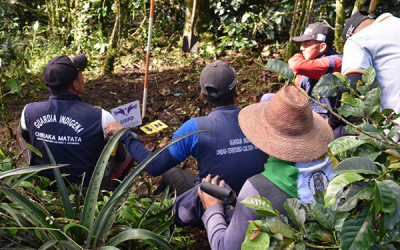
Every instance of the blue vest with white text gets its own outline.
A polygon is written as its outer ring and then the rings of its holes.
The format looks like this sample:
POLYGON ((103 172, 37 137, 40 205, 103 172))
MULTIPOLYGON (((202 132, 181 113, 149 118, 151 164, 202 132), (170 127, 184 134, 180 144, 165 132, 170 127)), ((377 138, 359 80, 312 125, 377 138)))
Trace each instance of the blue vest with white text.
POLYGON ((198 130, 211 130, 212 132, 198 134, 198 153, 197 160, 199 173, 196 181, 200 181, 210 173, 213 177, 218 174, 220 180, 225 180, 228 185, 238 194, 246 179, 251 177, 264 171, 264 165, 267 161, 268 155, 258 149, 249 141, 246 138, 239 126, 238 119, 238 114, 241 110, 235 106, 216 107, 208 116, 196 118, 198 130))
MULTIPOLYGON (((58 95, 52 95, 47 102, 39 102, 28 104, 25 109, 25 117, 26 125, 30 135, 30 143, 42 153, 43 157, 32 154, 31 165, 41 165, 50 163, 43 141, 45 141, 56 163, 69 164, 69 166, 61 167, 60 171, 71 175, 71 177, 77 177, 81 175, 85 172, 86 178, 86 183, 90 178, 94 168, 105 144, 102 126, 102 109, 94 107, 81 101, 79 96, 68 93, 61 93, 58 95)), ((40 175, 48 176, 50 179, 54 179, 53 174, 53 170, 40 171, 40 175)))

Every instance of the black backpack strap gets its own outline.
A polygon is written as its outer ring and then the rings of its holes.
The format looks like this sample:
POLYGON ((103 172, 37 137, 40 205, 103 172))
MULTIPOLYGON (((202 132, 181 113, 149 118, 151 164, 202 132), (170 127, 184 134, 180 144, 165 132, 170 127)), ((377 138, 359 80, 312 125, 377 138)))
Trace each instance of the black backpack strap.
POLYGON ((283 191, 274 184, 264 176, 262 174, 258 174, 248 179, 260 195, 261 196, 269 200, 273 208, 276 209, 282 214, 286 216, 288 214, 287 213, 283 206, 287 199, 293 198, 292 197, 283 191))

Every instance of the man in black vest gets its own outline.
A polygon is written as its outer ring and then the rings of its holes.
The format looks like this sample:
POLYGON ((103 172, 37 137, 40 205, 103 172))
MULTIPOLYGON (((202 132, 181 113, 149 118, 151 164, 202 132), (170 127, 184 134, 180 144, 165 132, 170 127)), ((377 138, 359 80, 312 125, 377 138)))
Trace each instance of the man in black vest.
MULTIPOLYGON (((98 159, 105 145, 106 134, 103 127, 114 120, 110 113, 100 108, 96 108, 91 105, 84 103, 78 95, 84 92, 85 81, 82 72, 87 67, 87 57, 82 54, 73 58, 63 55, 51 59, 44 69, 44 81, 51 95, 48 101, 31 103, 25 106, 22 112, 21 119, 18 130, 23 138, 35 147, 42 153, 43 157, 32 154, 30 160, 30 165, 42 165, 50 163, 43 141, 47 144, 56 162, 70 165, 60 168, 61 173, 70 174, 67 178, 70 182, 80 184, 85 173, 84 186, 88 185, 98 159)), ((116 157, 117 164, 112 164, 111 177, 115 178, 124 171, 132 160, 124 151, 123 146, 116 157)), ((53 170, 43 170, 39 174, 54 180, 53 170)))

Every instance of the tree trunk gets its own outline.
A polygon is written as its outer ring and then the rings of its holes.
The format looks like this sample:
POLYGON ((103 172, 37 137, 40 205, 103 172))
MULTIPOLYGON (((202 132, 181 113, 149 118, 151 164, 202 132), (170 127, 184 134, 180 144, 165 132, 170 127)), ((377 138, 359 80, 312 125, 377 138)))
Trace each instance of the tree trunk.
POLYGON ((336 0, 336 17, 335 34, 335 38, 334 42, 335 48, 338 53, 343 54, 343 50, 344 42, 341 36, 344 26, 346 15, 345 16, 345 11, 344 0, 336 0))
MULTIPOLYGON (((206 24, 210 22, 209 4, 209 0, 196 0, 196 5, 194 27, 194 32, 196 36, 200 37, 200 40, 208 40, 207 38, 211 36, 211 35, 213 35, 208 33, 206 28, 203 28, 203 24, 206 24)), ((186 0, 186 1, 185 24, 183 30, 183 36, 188 35, 190 34, 193 9, 193 5, 194 1, 192 0, 186 0)))
POLYGON ((369 13, 374 15, 376 10, 376 8, 380 1, 378 0, 371 0, 368 12, 369 12, 369 13))
POLYGON ((352 15, 355 14, 355 13, 360 11, 362 7, 365 3, 368 0, 356 0, 354 6, 352 13, 352 15))
POLYGON ((285 58, 285 62, 289 62, 288 61, 294 54, 298 52, 300 47, 300 43, 297 43, 291 40, 292 37, 299 36, 303 33, 309 22, 309 18, 311 13, 314 1, 312 0, 309 1, 305 0, 296 0, 295 4, 295 8, 293 10, 293 16, 290 33, 290 38, 288 42, 288 48, 286 52, 285 58))
POLYGON ((120 40, 121 30, 121 25, 127 13, 128 8, 129 0, 117 0, 115 1, 114 10, 115 16, 116 16, 113 30, 110 39, 107 50, 106 58, 104 64, 103 70, 103 74, 110 74, 113 72, 115 59, 118 55, 119 53, 118 49, 120 40))

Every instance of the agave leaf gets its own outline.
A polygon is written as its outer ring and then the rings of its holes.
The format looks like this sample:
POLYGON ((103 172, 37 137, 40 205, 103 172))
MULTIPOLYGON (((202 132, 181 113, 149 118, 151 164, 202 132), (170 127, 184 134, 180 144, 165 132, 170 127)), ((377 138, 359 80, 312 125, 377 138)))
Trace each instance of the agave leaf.
POLYGON ((88 188, 83 207, 81 221, 81 225, 82 225, 90 230, 92 229, 94 219, 95 209, 97 205, 98 194, 100 189, 100 185, 103 178, 104 172, 109 158, 117 142, 124 132, 130 128, 124 128, 117 132, 106 145, 101 154, 94 170, 88 188))
MULTIPOLYGON (((97 235, 93 242, 93 248, 95 247, 98 239, 100 235, 99 231, 108 231, 110 225, 110 221, 115 217, 115 214, 110 214, 111 211, 116 211, 116 206, 124 197, 125 194, 128 198, 132 192, 132 183, 137 174, 141 171, 156 157, 163 151, 173 144, 185 138, 194 134, 205 132, 209 132, 209 130, 202 130, 191 133, 185 135, 177 138, 168 143, 154 152, 146 159, 133 170, 116 189, 113 194, 100 212, 98 216, 94 225, 90 228, 90 232, 87 237, 85 248, 89 248, 91 241, 93 235, 97 235)), ((86 222, 92 224, 96 205, 97 203, 97 194, 91 193, 88 192, 88 196, 86 198, 84 208, 86 205, 86 201, 91 194, 95 199, 94 204, 89 206, 91 209, 88 208, 86 216, 86 220, 90 219, 91 220, 86 222), (93 215, 90 215, 91 212, 93 215)), ((114 137, 119 138, 118 134, 121 130, 116 134, 115 134, 108 144, 114 140, 114 137)), ((103 157, 104 149, 103 152, 100 157, 103 157)), ((97 184, 100 185, 100 182, 97 184)))
POLYGON ((344 152, 350 149, 356 148, 357 147, 363 144, 368 143, 368 141, 359 139, 355 136, 343 136, 345 137, 341 137, 335 140, 329 144, 329 147, 333 155, 336 155, 342 152, 344 152))
POLYGON ((174 216, 170 216, 170 217, 166 222, 161 225, 157 226, 157 228, 152 231, 152 232, 156 234, 160 234, 169 229, 172 224, 174 223, 174 216))
POLYGON ((353 158, 348 158, 339 163, 333 172, 333 173, 338 174, 346 173, 347 172, 351 172, 363 174, 371 174, 378 175, 378 170, 376 166, 371 160, 360 157, 351 157, 353 158))
POLYGON ((296 230, 300 231, 303 226, 306 219, 306 212, 304 208, 302 206, 300 200, 293 198, 288 200, 284 203, 284 207, 287 212, 288 217, 293 221, 296 226, 296 230))
POLYGON ((44 165, 32 166, 21 168, 20 168, 9 170, 5 172, 0 173, 0 179, 2 179, 9 176, 19 175, 28 173, 37 172, 43 170, 66 166, 69 164, 50 164, 48 165, 44 165))
POLYGON ((380 211, 381 213, 381 211, 385 214, 389 214, 389 216, 393 216, 395 213, 397 208, 397 204, 395 196, 391 188, 383 182, 381 181, 375 180, 376 183, 375 188, 375 203, 374 201, 375 209, 375 215, 376 217, 380 211))
POLYGON ((373 196, 375 192, 375 186, 376 185, 363 182, 356 182, 351 184, 347 191, 343 194, 343 198, 345 199, 344 203, 339 204, 338 209, 340 211, 346 212, 350 211, 354 208, 355 208, 359 200, 365 200, 363 199, 369 200, 373 199, 373 196))
POLYGON ((334 206, 336 203, 336 194, 346 186, 356 181, 359 181, 364 179, 364 177, 356 173, 350 172, 346 172, 346 173, 336 176, 329 182, 325 196, 324 201, 325 199, 325 208, 327 207, 334 206))
POLYGON ((47 242, 38 249, 40 250, 53 249, 54 246, 57 250, 58 249, 61 247, 62 250, 64 248, 69 250, 73 250, 77 249, 78 250, 82 250, 82 248, 70 241, 64 240, 59 241, 57 240, 53 240, 55 241, 51 241, 47 242))
POLYGON ((333 213, 331 209, 327 208, 324 208, 324 205, 318 203, 314 203, 314 205, 312 208, 312 213, 314 218, 325 228, 331 230, 334 228, 335 224, 335 218, 333 213))
POLYGON ((340 245, 342 249, 369 249, 375 242, 378 236, 374 231, 376 224, 374 213, 375 209, 373 205, 373 201, 368 201, 364 206, 361 211, 360 215, 356 218, 349 216, 345 221, 343 225, 342 231, 340 235, 340 245))
POLYGON ((174 248, 167 242, 162 238, 156 234, 147 230, 143 229, 131 229, 126 231, 125 231, 112 238, 106 245, 107 246, 116 246, 121 243, 128 240, 138 240, 145 241, 150 244, 161 247, 163 249, 167 249, 174 250, 174 248))
MULTIPOLYGON (((63 204, 63 208, 65 212, 66 217, 69 219, 76 219, 76 216, 73 210, 72 205, 70 201, 68 192, 63 179, 60 172, 58 168, 54 168, 53 170, 55 179, 57 183, 59 193, 63 204)), ((70 231, 79 243, 83 243, 83 240, 81 232, 78 228, 75 228, 70 231)), ((50 162, 55 165, 57 163, 56 162, 45 141, 43 141, 45 147, 49 158, 50 162)))
POLYGON ((47 215, 44 208, 40 207, 18 192, 9 186, 4 184, 5 183, 0 182, 0 189, 13 201, 18 204, 25 209, 24 214, 28 216, 33 219, 37 224, 41 226, 50 229, 58 229, 56 230, 48 230, 48 237, 49 237, 55 240, 66 240, 66 236, 62 234, 62 228, 58 224, 58 223, 54 221, 46 220, 47 215))
POLYGON ((104 246, 99 249, 100 250, 119 250, 121 249, 113 246, 104 246))
POLYGON ((253 208, 253 209, 263 211, 269 215, 273 216, 277 216, 269 201, 265 198, 260 196, 251 196, 239 202, 241 203, 248 207, 253 208))
POLYGON ((293 80, 294 78, 294 74, 290 67, 284 62, 276 59, 269 59, 266 66, 260 63, 256 63, 259 65, 271 71, 276 72, 280 74, 286 78, 290 80, 293 80))

